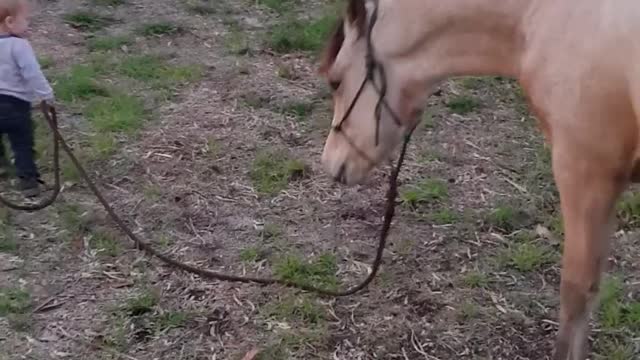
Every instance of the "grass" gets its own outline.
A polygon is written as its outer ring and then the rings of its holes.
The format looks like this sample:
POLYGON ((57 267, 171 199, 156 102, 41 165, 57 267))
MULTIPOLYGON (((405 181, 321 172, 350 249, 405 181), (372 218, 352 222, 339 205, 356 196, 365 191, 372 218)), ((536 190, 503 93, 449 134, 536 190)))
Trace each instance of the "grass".
POLYGON ((132 45, 133 41, 130 37, 126 36, 103 36, 99 37, 93 38, 88 41, 88 48, 90 52, 99 51, 108 51, 120 49, 124 46, 132 45))
POLYGON ((275 26, 272 30, 269 41, 269 46, 275 51, 281 53, 285 53, 297 51, 312 52, 316 52, 323 47, 326 40, 333 28, 336 20, 335 15, 326 15, 310 22, 296 19, 289 19, 275 26))
POLYGON ((6 317, 13 314, 25 314, 31 309, 31 295, 25 290, 13 287, 0 287, 0 317, 6 317))
POLYGON ((76 204, 66 204, 62 203, 56 207, 60 222, 65 231, 68 233, 70 237, 81 234, 89 230, 89 220, 85 211, 84 211, 76 204))
POLYGON ((13 227, 10 222, 9 212, 4 209, 0 209, 0 252, 9 253, 13 253, 17 251, 18 245, 15 236, 13 227))
POLYGON ((97 96, 108 96, 109 92, 106 88, 100 85, 96 79, 98 73, 95 67, 88 65, 73 65, 66 74, 57 77, 53 85, 57 98, 66 102, 73 102, 81 100, 85 100, 93 98, 97 96))
POLYGON ((304 261, 299 257, 291 254, 285 256, 275 264, 274 273, 277 277, 281 279, 309 285, 320 286, 334 289, 338 286, 338 281, 336 277, 337 267, 336 259, 333 255, 325 254, 313 259, 309 262, 304 261))
POLYGON ((85 112, 85 116, 98 132, 118 132, 131 133, 141 127, 144 121, 144 114, 145 110, 142 101, 134 97, 123 94, 118 94, 111 97, 99 97, 91 99, 87 105, 85 112))
POLYGON ((509 205, 500 205, 487 215, 485 221, 490 227, 495 228, 507 233, 513 232, 526 224, 529 220, 529 216, 526 212, 518 210, 509 205))
POLYGON ((191 316, 187 313, 179 311, 171 311, 169 312, 165 312, 155 317, 154 321, 157 331, 166 331, 170 329, 180 328, 185 326, 190 317, 191 316))
POLYGON ((290 158, 282 152, 272 152, 268 151, 259 153, 254 160, 249 175, 257 192, 266 195, 272 196, 285 189, 290 181, 306 176, 307 168, 305 164, 299 160, 290 158))
POLYGON ((265 6, 270 9, 276 12, 281 14, 287 12, 294 6, 297 1, 295 0, 258 0, 258 3, 265 6))
POLYGON ((460 215, 452 210, 445 208, 431 214, 429 217, 432 222, 438 225, 453 224, 460 220, 460 215))
POLYGON ((627 229, 637 227, 640 223, 640 192, 636 192, 634 193, 628 193, 623 196, 618 202, 616 208, 617 212, 617 216, 620 221, 620 225, 627 229))
POLYGON ((116 152, 118 143, 117 140, 113 134, 105 133, 101 133, 92 135, 90 139, 90 156, 92 160, 96 160, 105 159, 112 155, 116 152))
POLYGON ((499 255, 501 264, 506 267, 513 268, 523 273, 539 270, 545 265, 552 263, 556 260, 557 254, 547 247, 545 246, 539 245, 532 241, 524 241, 512 245, 499 255))
POLYGON ((310 325, 320 325, 325 319, 325 315, 321 306, 319 305, 308 296, 290 296, 281 301, 274 303, 267 307, 267 313, 269 316, 288 321, 295 321, 310 325))
POLYGON ((92 3, 96 5, 109 6, 118 6, 123 5, 127 3, 127 0, 92 0, 92 3))
POLYGON ((141 35, 147 37, 158 37, 162 36, 175 35, 181 33, 184 29, 180 26, 171 22, 167 21, 159 21, 141 25, 136 31, 141 35))
POLYGON ((124 312, 130 316, 139 316, 151 312, 158 302, 158 297, 151 291, 145 289, 136 296, 130 298, 126 300, 125 304, 123 304, 120 310, 124 312))
POLYGON ((231 26, 229 31, 224 38, 224 45, 228 52, 235 55, 242 55, 246 54, 250 51, 249 40, 248 36, 237 26, 231 26))
POLYGON ((42 56, 38 58, 38 62, 41 68, 41 69, 46 70, 54 66, 55 64, 55 60, 52 58, 48 56, 42 56))
POLYGON ((199 15, 209 15, 221 13, 226 13, 226 10, 215 0, 188 0, 185 4, 186 8, 192 13, 199 15))
POLYGON ((121 63, 117 65, 117 70, 120 74, 145 83, 157 88, 165 88, 195 80, 199 78, 202 73, 200 67, 196 66, 172 66, 167 64, 161 59, 152 55, 137 55, 125 58, 121 63))
POLYGON ((414 185, 404 186, 400 193, 400 198, 402 205, 414 208, 422 204, 434 201, 442 201, 449 197, 448 192, 447 185, 444 181, 437 179, 425 179, 414 185))
POLYGON ((637 336, 640 331, 640 301, 629 300, 625 295, 625 287, 621 279, 617 276, 607 276, 602 281, 600 293, 600 303, 597 312, 599 322, 603 330, 599 335, 595 342, 596 351, 601 355, 597 358, 608 359, 628 359, 633 358, 634 350, 633 344, 631 339, 637 336))
POLYGON ((470 271, 464 275, 461 280, 464 286, 471 288, 486 288, 489 284, 489 279, 486 274, 478 271, 470 271))
POLYGON ((4 317, 8 320, 9 325, 14 331, 23 332, 29 330, 31 326, 31 319, 30 312, 32 305, 32 300, 30 294, 26 291, 22 289, 14 287, 0 287, 0 317, 4 317))
POLYGON ((120 252, 121 246, 117 238, 116 238, 110 233, 104 231, 100 231, 92 235, 89 241, 89 246, 93 249, 97 250, 101 254, 108 256, 113 257, 117 256, 120 252))
POLYGON ((460 115, 464 115, 470 113, 474 111, 481 106, 481 103, 473 97, 466 95, 460 95, 454 97, 448 101, 447 101, 446 105, 452 112, 460 115))
POLYGON ((286 115, 293 116, 299 121, 303 121, 307 119, 312 113, 315 105, 311 102, 305 101, 293 101, 287 103, 282 106, 282 112, 286 115))
POLYGON ((99 14, 91 11, 80 10, 64 15, 63 18, 64 22, 72 27, 81 31, 94 32, 102 29, 114 23, 115 21, 112 17, 99 14))
POLYGON ((246 263, 252 263, 258 261, 260 258, 260 252, 259 248, 255 247, 249 247, 247 248, 246 248, 241 251, 239 256, 241 261, 245 262, 246 263))
POLYGON ((276 224, 272 223, 265 223, 261 230, 260 231, 260 235, 262 239, 262 240, 275 239, 281 238, 284 234, 284 229, 280 226, 276 224))

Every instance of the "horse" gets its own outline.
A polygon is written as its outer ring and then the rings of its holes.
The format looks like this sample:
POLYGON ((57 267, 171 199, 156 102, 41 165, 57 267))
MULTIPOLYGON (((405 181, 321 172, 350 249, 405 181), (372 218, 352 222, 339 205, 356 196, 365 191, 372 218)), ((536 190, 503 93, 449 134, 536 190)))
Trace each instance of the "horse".
POLYGON ((554 360, 584 360, 588 353, 589 319, 598 302, 599 287, 610 248, 617 199, 630 184, 640 182, 640 43, 636 40, 640 31, 640 2, 634 0, 349 0, 334 32, 329 38, 321 57, 318 72, 331 88, 334 118, 320 160, 324 169, 338 182, 350 186, 363 183, 374 169, 387 160, 420 120, 427 99, 443 81, 456 76, 501 76, 515 79, 521 86, 544 139, 551 149, 553 179, 557 187, 565 234, 561 267, 559 325, 551 355, 554 360))

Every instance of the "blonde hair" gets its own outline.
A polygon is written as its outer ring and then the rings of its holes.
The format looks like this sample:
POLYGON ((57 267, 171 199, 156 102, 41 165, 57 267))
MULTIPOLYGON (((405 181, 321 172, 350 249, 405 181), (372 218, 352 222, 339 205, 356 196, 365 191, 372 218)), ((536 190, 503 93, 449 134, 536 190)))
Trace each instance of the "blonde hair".
POLYGON ((4 23, 7 17, 16 15, 19 11, 29 4, 29 0, 0 0, 0 23, 4 23))

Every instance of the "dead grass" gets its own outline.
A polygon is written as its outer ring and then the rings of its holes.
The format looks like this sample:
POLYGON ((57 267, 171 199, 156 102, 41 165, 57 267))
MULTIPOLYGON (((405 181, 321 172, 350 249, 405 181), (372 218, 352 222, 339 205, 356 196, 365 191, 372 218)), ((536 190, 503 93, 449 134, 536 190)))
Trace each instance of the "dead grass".
MULTIPOLYGON (((550 157, 526 110, 521 91, 514 82, 498 77, 473 77, 448 82, 431 101, 402 172, 402 204, 391 233, 381 273, 365 291, 349 298, 333 299, 279 287, 206 281, 168 268, 129 247, 65 161, 65 186, 59 203, 46 211, 28 214, 0 210, 0 267, 0 295, 0 318, 1 350, 44 359, 54 353, 86 358, 194 358, 242 359, 252 348, 259 351, 255 359, 383 359, 464 358, 543 359, 549 356, 555 331, 562 229, 550 168, 550 157), (50 307, 30 317, 30 311, 51 298, 50 307)), ((41 18, 33 24, 49 34, 52 44, 41 49, 58 96, 63 130, 115 208, 142 238, 152 238, 161 251, 194 265, 230 273, 253 273, 333 288, 355 282, 367 275, 380 220, 386 182, 381 170, 366 185, 346 190, 323 175, 318 160, 331 116, 330 95, 315 73, 315 57, 334 21, 334 4, 287 1, 236 2, 203 0, 130 2, 91 0, 79 14, 77 4, 64 0, 43 4, 44 13, 59 19, 41 18)), ((593 346, 598 359, 629 359, 638 357, 638 303, 636 195, 631 190, 617 207, 621 225, 610 263, 616 277, 602 284, 603 303, 594 316, 593 346)), ((39 140, 48 133, 44 127, 36 129, 39 140)), ((38 142, 38 154, 51 151, 38 142)))

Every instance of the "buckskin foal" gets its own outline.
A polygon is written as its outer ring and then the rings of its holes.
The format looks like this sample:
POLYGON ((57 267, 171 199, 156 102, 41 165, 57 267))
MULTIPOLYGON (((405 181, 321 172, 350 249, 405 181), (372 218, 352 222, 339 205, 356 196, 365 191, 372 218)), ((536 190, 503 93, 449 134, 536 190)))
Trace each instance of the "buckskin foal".
POLYGON ((640 0, 350 0, 345 16, 328 44, 320 70, 333 89, 334 111, 332 129, 326 141, 322 161, 326 169, 336 180, 349 185, 360 183, 397 148, 404 135, 418 123, 426 99, 440 82, 454 76, 502 75, 517 79, 524 89, 547 142, 551 145, 554 177, 559 192, 565 232, 560 294, 560 326, 553 355, 555 360, 584 360, 587 354, 588 319, 596 303, 600 279, 607 258, 616 200, 626 187, 640 178, 639 154, 640 98, 640 0))

